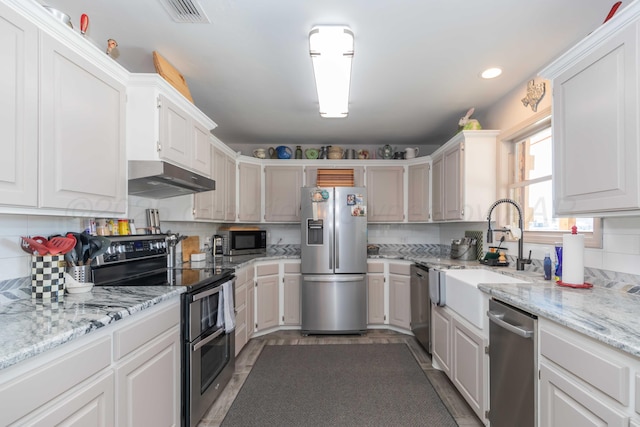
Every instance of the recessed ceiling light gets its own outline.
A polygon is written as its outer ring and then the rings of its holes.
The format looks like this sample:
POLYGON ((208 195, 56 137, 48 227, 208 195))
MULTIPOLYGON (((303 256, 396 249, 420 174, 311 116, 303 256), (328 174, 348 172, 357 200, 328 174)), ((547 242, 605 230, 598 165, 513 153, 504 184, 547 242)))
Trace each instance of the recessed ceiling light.
POLYGON ((495 67, 493 68, 489 68, 485 70, 481 73, 481 77, 485 79, 490 79, 495 78, 502 74, 502 69, 495 67))

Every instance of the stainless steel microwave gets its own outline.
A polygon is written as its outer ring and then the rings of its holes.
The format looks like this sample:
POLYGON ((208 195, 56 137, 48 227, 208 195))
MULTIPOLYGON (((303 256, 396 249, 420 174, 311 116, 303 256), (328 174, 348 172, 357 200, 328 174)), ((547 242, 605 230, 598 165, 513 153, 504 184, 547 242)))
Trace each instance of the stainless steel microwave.
POLYGON ((233 256, 234 255, 261 254, 266 254, 267 234, 266 230, 224 230, 217 233, 222 236, 223 255, 233 256))

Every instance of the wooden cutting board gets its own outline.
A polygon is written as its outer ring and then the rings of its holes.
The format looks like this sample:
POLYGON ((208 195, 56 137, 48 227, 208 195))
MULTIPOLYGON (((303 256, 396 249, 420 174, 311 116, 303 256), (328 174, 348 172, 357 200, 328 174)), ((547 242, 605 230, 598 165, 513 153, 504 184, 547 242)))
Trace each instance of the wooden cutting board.
POLYGON ((156 51, 154 51, 153 56, 154 64, 157 72, 168 82, 192 103, 194 103, 186 81, 182 74, 163 57, 156 51))
POLYGON ((200 240, 199 236, 191 236, 186 238, 181 242, 182 248, 182 262, 186 262, 190 261, 191 254, 200 252, 200 240))

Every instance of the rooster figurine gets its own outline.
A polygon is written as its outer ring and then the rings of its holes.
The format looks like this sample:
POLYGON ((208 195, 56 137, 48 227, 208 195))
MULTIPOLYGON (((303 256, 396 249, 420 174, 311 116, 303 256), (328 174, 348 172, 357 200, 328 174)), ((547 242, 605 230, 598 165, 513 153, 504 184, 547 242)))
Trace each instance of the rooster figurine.
POLYGON ((530 105, 533 112, 537 112, 537 108, 538 104, 543 97, 545 93, 545 82, 538 83, 534 83, 534 80, 530 80, 527 85, 527 93, 526 97, 521 100, 524 106, 526 107, 530 105))

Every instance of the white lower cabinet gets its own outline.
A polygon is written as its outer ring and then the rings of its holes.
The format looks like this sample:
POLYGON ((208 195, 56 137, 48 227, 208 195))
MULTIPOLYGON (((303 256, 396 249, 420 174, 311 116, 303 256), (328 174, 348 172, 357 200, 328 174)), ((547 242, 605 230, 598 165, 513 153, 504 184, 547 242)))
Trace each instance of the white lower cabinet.
POLYGON ((449 377, 451 377, 451 362, 452 358, 451 339, 452 321, 450 313, 442 307, 432 304, 432 362, 435 368, 443 371, 449 377))
POLYGON ((540 317, 539 322, 539 377, 539 425, 547 427, 574 426, 627 426, 640 424, 640 417, 633 397, 638 398, 637 376, 640 372, 640 360, 609 346, 540 317))
POLYGON ((116 369, 116 391, 118 412, 117 417, 119 426, 129 426, 133 427, 145 425, 162 426, 180 426, 180 420, 180 331, 179 326, 175 325, 169 330, 148 342, 143 348, 122 360, 116 369))
POLYGON ((111 325, 6 369, 0 371, 0 399, 3 403, 0 413, 0 425, 130 426, 151 425, 179 426, 180 420, 180 314, 179 298, 177 298, 111 325))
POLYGON ((282 324, 289 326, 301 326, 301 285, 300 262, 295 262, 293 263, 284 263, 283 290, 283 307, 282 324))
POLYGON ((410 310, 410 267, 411 263, 389 263, 389 324, 408 330, 410 330, 411 313, 410 310))
POLYGON ((256 281, 255 306, 256 304, 255 330, 261 332, 278 326, 279 322, 279 263, 270 263, 260 264, 256 266, 256 281))
POLYGON ((386 319, 384 301, 385 303, 385 291, 384 286, 385 282, 384 271, 384 262, 379 262, 371 261, 367 263, 368 268, 367 275, 367 297, 368 299, 367 324, 371 325, 380 324, 384 324, 386 319))
POLYGON ((484 419, 484 412, 488 405, 488 359, 484 349, 489 342, 471 326, 453 316, 451 341, 452 349, 451 380, 480 419, 484 419))
POLYGON ((485 349, 488 344, 488 337, 480 330, 446 307, 432 306, 432 363, 435 368, 441 370, 446 374, 475 413, 486 425, 488 421, 485 416, 489 406, 488 372, 489 362, 485 349))
POLYGON ((235 345, 235 353, 237 356, 250 338, 253 330, 253 299, 252 297, 254 289, 254 267, 250 266, 239 269, 236 272, 235 298, 236 316, 235 345))

